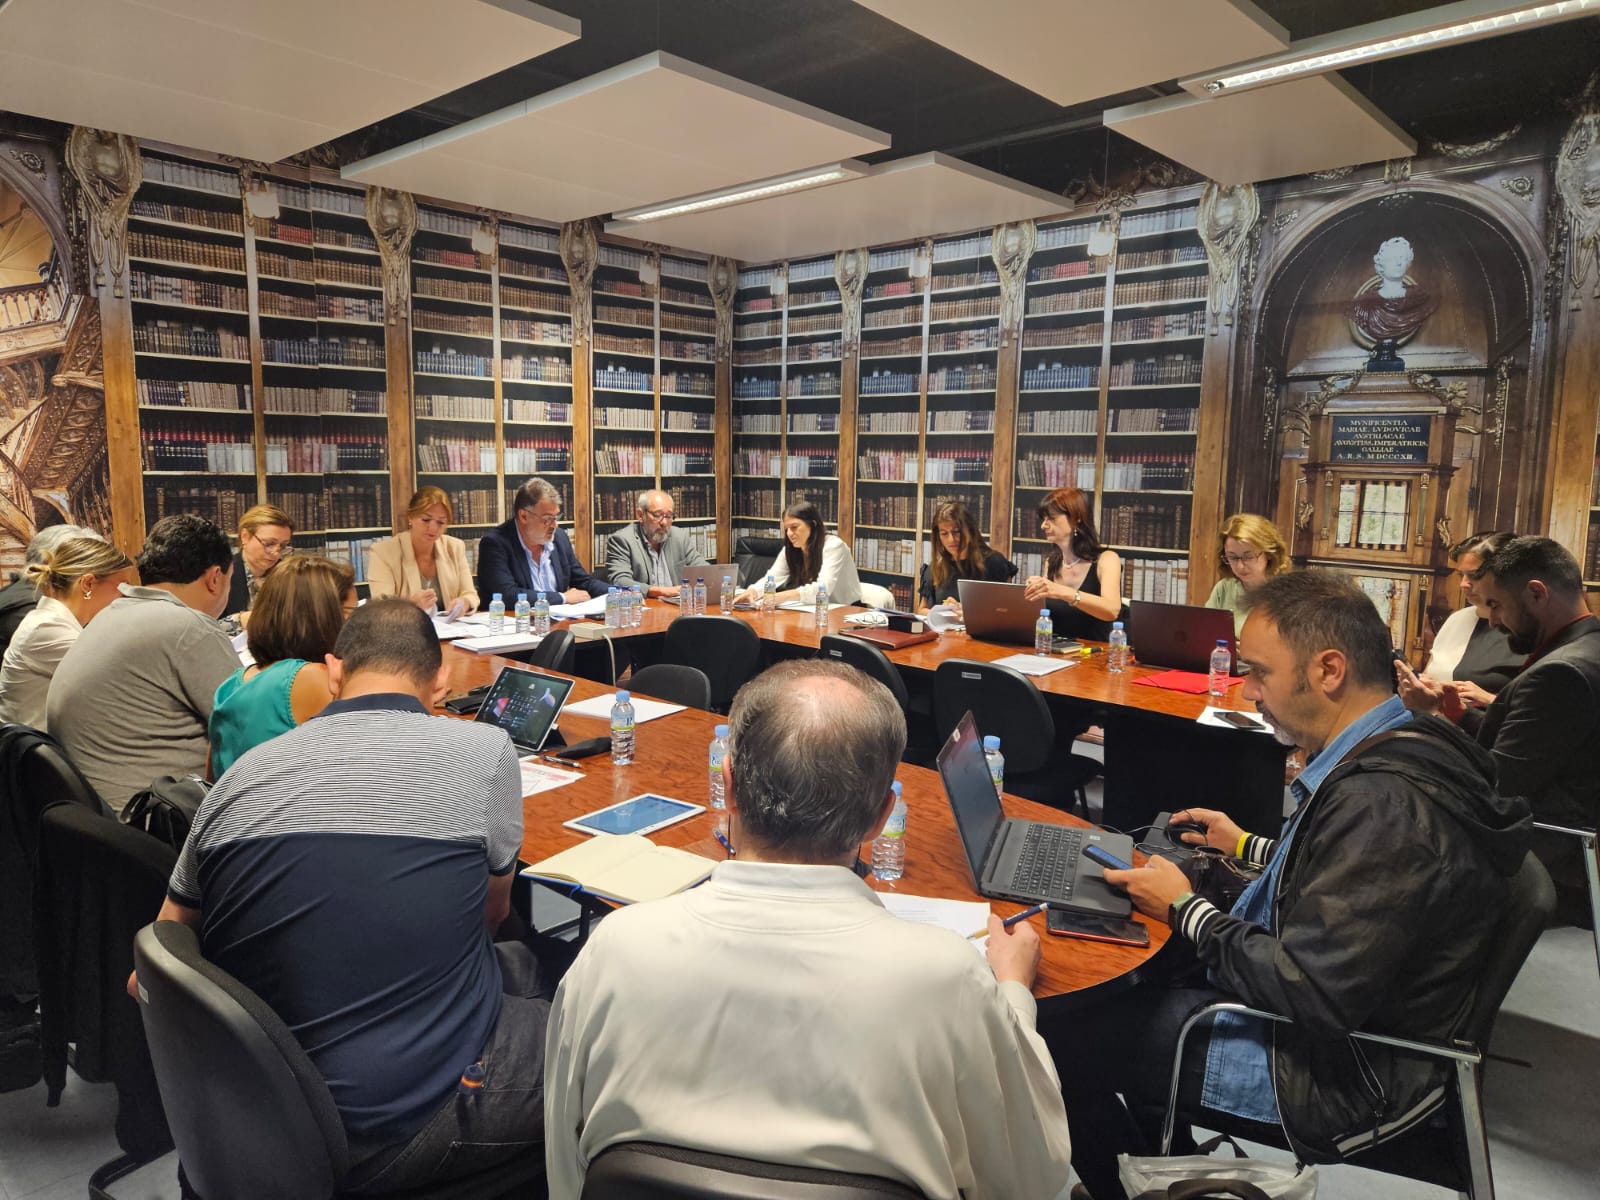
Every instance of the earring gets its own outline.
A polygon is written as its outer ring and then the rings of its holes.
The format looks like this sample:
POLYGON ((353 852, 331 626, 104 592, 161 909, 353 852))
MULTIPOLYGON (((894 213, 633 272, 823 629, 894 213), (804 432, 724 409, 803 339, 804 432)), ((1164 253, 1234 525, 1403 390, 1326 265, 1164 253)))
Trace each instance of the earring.
POLYGON ((92 586, 86 586, 81 597, 85 600, 91 599, 92 593, 92 586))

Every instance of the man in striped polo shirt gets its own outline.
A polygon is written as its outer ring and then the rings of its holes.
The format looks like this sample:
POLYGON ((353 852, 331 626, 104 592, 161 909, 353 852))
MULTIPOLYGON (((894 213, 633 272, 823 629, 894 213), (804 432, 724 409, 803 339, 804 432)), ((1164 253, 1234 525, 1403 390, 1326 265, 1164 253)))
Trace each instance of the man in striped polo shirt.
POLYGON ((492 726, 430 716, 449 681, 428 617, 402 598, 364 605, 346 624, 327 663, 335 699, 317 718, 246 753, 223 775, 204 802, 175 869, 161 916, 198 927, 205 957, 255 991, 290 1027, 328 1084, 352 1144, 349 1189, 389 1192, 476 1170, 537 1146, 543 1139, 543 1050, 549 1006, 534 958, 525 946, 490 941, 506 915, 523 830, 518 760, 507 734, 492 726))

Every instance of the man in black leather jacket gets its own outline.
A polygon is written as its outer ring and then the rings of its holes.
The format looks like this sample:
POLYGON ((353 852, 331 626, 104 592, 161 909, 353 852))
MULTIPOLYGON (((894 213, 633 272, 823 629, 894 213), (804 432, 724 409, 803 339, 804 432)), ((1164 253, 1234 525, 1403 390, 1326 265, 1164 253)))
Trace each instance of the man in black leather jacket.
POLYGON ((1188 1043, 1179 1103, 1212 1129, 1279 1125, 1303 1159, 1333 1162, 1412 1127, 1440 1103, 1445 1076, 1432 1064, 1403 1059, 1345 1037, 1355 1029, 1429 1040, 1448 1040, 1470 1011, 1486 940, 1494 931, 1508 883, 1526 856, 1527 805, 1497 795, 1490 756, 1447 721, 1410 715, 1393 692, 1388 631, 1365 594, 1334 573, 1306 571, 1276 577, 1251 594, 1238 654, 1251 671, 1243 687, 1285 743, 1305 748, 1310 762, 1292 788, 1299 805, 1277 841, 1247 834, 1220 812, 1196 808, 1174 814, 1205 829, 1183 837, 1262 866, 1261 876, 1227 912, 1191 892, 1181 869, 1157 857, 1141 869, 1105 872, 1146 914, 1169 920, 1206 969, 1199 987, 1145 989, 1111 1011, 1076 1020, 1053 1037, 1073 1131, 1074 1163, 1096 1200, 1119 1197, 1114 1158, 1119 1151, 1151 1150, 1149 1116, 1163 1109, 1177 1029, 1193 1009, 1223 997, 1286 1016, 1292 1026, 1230 1017, 1188 1043), (1125 1093, 1145 1127, 1133 1126, 1115 1098, 1125 1093))

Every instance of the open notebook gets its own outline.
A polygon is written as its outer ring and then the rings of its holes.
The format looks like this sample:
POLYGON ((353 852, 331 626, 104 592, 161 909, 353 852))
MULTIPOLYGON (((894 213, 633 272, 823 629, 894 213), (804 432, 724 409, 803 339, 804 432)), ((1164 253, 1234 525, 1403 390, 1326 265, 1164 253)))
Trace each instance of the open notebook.
POLYGON ((676 894, 705 880, 716 864, 713 860, 685 850, 657 845, 639 834, 599 835, 523 869, 524 877, 578 886, 591 894, 622 903, 634 903, 676 894))

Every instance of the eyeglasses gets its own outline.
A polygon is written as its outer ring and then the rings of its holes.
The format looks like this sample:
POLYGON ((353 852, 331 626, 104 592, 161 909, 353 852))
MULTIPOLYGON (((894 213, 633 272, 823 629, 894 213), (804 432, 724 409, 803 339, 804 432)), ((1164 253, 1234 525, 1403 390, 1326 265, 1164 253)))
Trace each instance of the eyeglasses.
POLYGON ((531 519, 546 526, 554 526, 560 523, 561 517, 561 513, 551 514, 546 514, 528 510, 523 511, 530 511, 531 519))
POLYGON ((675 512, 663 510, 645 510, 645 515, 654 520, 671 522, 675 520, 675 512))
POLYGON ((290 554, 294 551, 290 541, 279 541, 259 538, 252 535, 263 551, 269 554, 290 554))
POLYGON ((1232 566, 1247 566, 1255 562, 1263 556, 1258 552, 1250 552, 1243 554, 1233 554, 1229 553, 1224 555, 1225 560, 1232 566))

